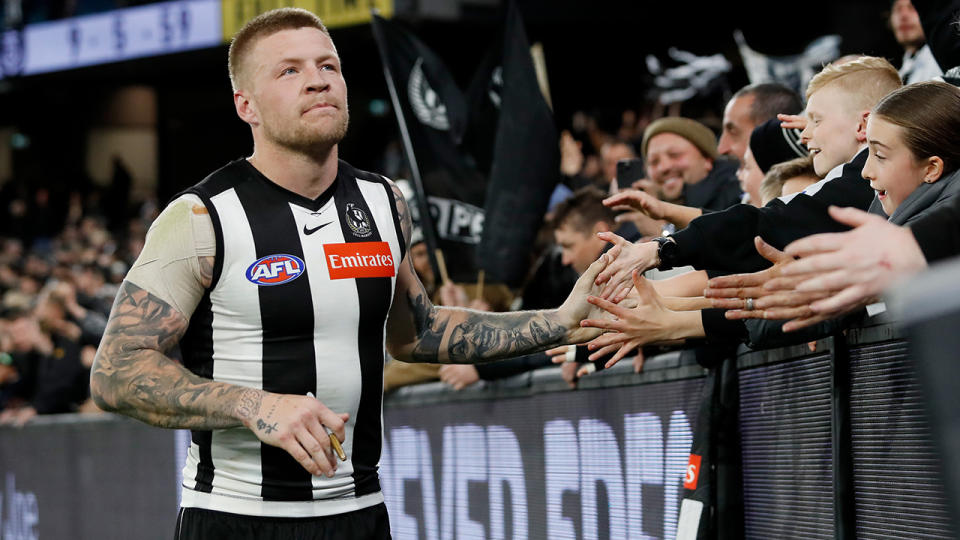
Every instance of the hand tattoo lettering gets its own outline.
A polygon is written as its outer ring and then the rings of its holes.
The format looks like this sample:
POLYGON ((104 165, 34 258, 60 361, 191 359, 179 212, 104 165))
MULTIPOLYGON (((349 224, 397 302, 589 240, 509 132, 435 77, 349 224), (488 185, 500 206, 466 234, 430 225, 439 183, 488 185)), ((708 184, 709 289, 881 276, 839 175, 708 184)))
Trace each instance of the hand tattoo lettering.
POLYGON ((271 425, 266 423, 261 419, 257 419, 257 428, 262 431, 267 432, 265 433, 270 434, 279 429, 276 422, 271 425))

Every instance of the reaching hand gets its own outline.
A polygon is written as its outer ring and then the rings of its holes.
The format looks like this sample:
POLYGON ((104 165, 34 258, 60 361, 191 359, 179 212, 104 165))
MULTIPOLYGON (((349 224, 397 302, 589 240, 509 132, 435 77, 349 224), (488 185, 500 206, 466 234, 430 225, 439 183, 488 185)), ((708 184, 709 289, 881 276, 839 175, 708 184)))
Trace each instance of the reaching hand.
POLYGON ((583 328, 579 325, 580 321, 592 316, 601 316, 602 312, 587 301, 588 295, 597 294, 598 286, 594 284, 597 276, 609 263, 611 256, 609 252, 604 254, 590 265, 586 271, 580 276, 569 296, 558 310, 558 314, 568 330, 565 343, 582 343, 595 337, 599 332, 588 328, 583 328))
POLYGON ((449 385, 458 391, 479 381, 479 374, 475 365, 448 364, 439 368, 439 376, 441 381, 449 385))
POLYGON ((579 377, 578 372, 578 365, 575 361, 562 364, 561 369, 561 376, 571 389, 575 389, 577 385, 577 381, 579 377))
POLYGON ((787 129, 795 129, 804 130, 807 124, 807 118, 803 115, 798 115, 778 114, 777 117, 781 122, 781 127, 787 129))
MULTIPOLYGON (((812 235, 792 243, 785 250, 788 255, 803 257, 783 267, 783 276, 798 280, 796 291, 812 294, 821 293, 821 298, 809 305, 812 312, 823 318, 831 318, 851 311, 871 302, 897 279, 915 274, 925 269, 927 265, 923 254, 909 229, 892 224, 880 217, 854 208, 831 207, 829 211, 831 216, 838 221, 855 228, 847 232, 812 235)), ((790 323, 783 331, 803 327, 790 323)), ((783 287, 784 283, 774 283, 770 286, 783 287)))
POLYGON ((334 413, 315 397, 261 392, 262 398, 257 411, 245 417, 244 425, 254 433, 262 442, 284 449, 311 474, 332 477, 337 468, 336 459, 333 453, 330 440, 323 426, 329 427, 342 443, 345 439, 344 423, 350 418, 348 413, 334 413))
POLYGON ((748 319, 793 319, 804 320, 814 315, 809 308, 809 303, 824 296, 793 291, 793 286, 800 281, 795 278, 781 278, 784 267, 793 261, 792 257, 764 242, 760 237, 755 237, 755 245, 758 252, 774 265, 768 269, 754 273, 725 276, 711 279, 704 293, 711 301, 712 306, 716 308, 727 309, 726 317, 733 320, 748 319), (778 283, 782 286, 774 289, 769 286, 778 283))
POLYGON ((598 297, 592 296, 587 300, 609 313, 613 318, 588 319, 581 322, 581 326, 601 329, 609 331, 592 340, 588 345, 589 349, 595 351, 588 359, 595 361, 616 350, 614 355, 604 366, 609 368, 614 365, 622 358, 637 348, 650 343, 674 339, 671 311, 664 307, 662 300, 650 283, 635 271, 631 275, 639 303, 633 309, 618 305, 598 297))
POLYGON ((665 218, 664 202, 646 192, 634 189, 624 190, 604 200, 603 204, 616 210, 636 210, 655 220, 660 220, 665 218))
POLYGON ((576 140, 569 131, 565 130, 561 133, 560 144, 560 148, 561 160, 560 165, 561 173, 567 176, 573 176, 577 174, 582 170, 584 162, 584 156, 581 149, 581 143, 576 140))
POLYGON ((657 265, 658 261, 658 244, 654 242, 648 242, 640 244, 634 244, 611 232, 600 232, 597 236, 615 245, 605 254, 611 257, 611 261, 598 276, 595 283, 604 286, 599 296, 617 303, 626 297, 633 285, 632 274, 634 270, 642 272, 657 265))

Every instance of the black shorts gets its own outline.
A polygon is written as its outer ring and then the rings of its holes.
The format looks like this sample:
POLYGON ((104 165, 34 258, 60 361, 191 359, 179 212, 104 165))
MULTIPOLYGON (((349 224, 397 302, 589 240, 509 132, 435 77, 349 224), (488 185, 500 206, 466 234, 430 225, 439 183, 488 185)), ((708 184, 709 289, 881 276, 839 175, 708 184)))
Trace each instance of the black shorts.
POLYGON ((248 516, 197 508, 180 508, 174 540, 382 540, 391 540, 386 506, 382 504, 343 514, 310 518, 280 518, 248 516))

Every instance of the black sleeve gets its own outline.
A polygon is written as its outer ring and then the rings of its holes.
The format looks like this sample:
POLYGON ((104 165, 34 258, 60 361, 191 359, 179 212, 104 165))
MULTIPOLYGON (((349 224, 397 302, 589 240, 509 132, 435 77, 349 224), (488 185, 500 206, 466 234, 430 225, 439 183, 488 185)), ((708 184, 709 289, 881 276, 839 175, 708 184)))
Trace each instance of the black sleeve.
POLYGON ((480 379, 485 380, 493 380, 505 378, 543 367, 552 365, 551 357, 542 352, 533 354, 475 365, 480 379))
POLYGON ((737 273, 754 272, 768 267, 770 263, 758 254, 753 243, 754 236, 759 236, 779 250, 794 240, 816 233, 845 231, 850 228, 833 220, 827 212, 829 206, 853 207, 864 210, 868 208, 875 195, 868 182, 862 178, 861 173, 867 154, 863 150, 855 159, 844 166, 840 176, 826 183, 812 196, 802 193, 795 195, 788 204, 770 204, 763 208, 740 204, 721 212, 706 214, 692 221, 689 226, 673 235, 677 245, 677 265, 690 265, 698 269, 709 269, 737 273))
POLYGON ((935 59, 943 72, 960 65, 960 39, 957 34, 957 28, 954 23, 960 10, 960 0, 913 0, 912 4, 918 12, 927 42, 935 59))
POLYGON ((745 325, 749 335, 747 345, 754 349, 764 349, 775 348, 805 343, 830 336, 846 326, 845 319, 830 319, 790 333, 783 333, 782 328, 787 320, 747 320, 745 325))
POLYGON ((909 227, 918 243, 928 263, 946 259, 960 254, 960 197, 954 197, 951 204, 935 210, 911 223, 909 227))
POLYGON ((714 344, 728 342, 737 342, 745 340, 747 336, 747 330, 743 320, 729 320, 725 318, 725 309, 709 308, 701 310, 701 318, 705 333, 705 342, 708 344, 714 344))

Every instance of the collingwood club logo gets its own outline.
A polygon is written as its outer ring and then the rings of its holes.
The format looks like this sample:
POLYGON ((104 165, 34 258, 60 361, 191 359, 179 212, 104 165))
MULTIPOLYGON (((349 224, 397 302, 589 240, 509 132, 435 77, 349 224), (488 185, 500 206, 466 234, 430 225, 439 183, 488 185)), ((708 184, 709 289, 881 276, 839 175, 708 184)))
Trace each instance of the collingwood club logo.
POLYGON ((408 82, 408 94, 413 112, 420 122, 437 130, 448 131, 450 126, 446 107, 435 90, 431 87, 425 76, 422 68, 423 58, 418 58, 410 74, 408 82))
POLYGON ((353 233, 359 237, 368 237, 372 232, 370 221, 365 212, 353 203, 346 203, 345 216, 347 224, 353 233))

